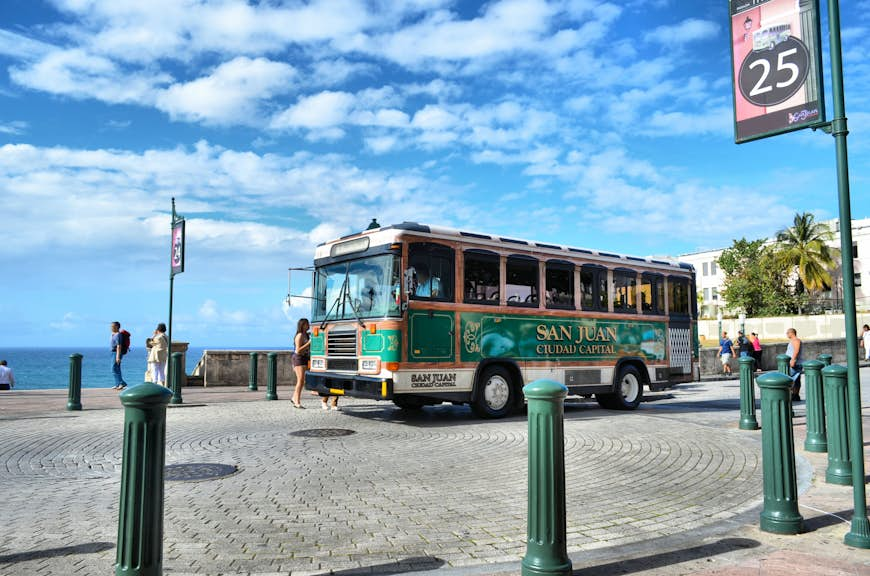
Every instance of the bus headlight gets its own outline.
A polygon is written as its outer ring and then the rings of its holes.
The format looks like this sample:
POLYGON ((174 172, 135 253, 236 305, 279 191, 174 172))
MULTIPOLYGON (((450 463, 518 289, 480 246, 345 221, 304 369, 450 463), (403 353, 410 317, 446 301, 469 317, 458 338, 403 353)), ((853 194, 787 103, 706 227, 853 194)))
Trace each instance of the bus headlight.
POLYGON ((310 363, 310 369, 313 371, 317 370, 318 371, 322 371, 326 369, 326 359, 322 357, 314 357, 316 358, 311 358, 310 363))
POLYGON ((359 365, 359 372, 364 373, 372 374, 376 374, 380 372, 380 358, 361 358, 359 365))

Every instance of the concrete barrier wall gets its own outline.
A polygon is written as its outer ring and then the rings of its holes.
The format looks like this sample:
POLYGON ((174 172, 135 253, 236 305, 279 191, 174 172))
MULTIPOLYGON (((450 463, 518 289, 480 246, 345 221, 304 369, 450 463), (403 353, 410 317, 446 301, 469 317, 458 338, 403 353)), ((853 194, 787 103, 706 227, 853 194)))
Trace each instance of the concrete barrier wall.
MULTIPOLYGON (((245 386, 249 385, 250 365, 250 355, 252 351, 214 350, 206 350, 194 369, 191 376, 200 376, 203 381, 203 386, 245 386)), ((287 351, 277 351, 277 386, 295 386, 296 379, 292 368, 291 359, 292 352, 287 351)), ((256 351, 258 363, 258 387, 263 389, 267 386, 268 378, 268 360, 267 355, 271 350, 256 351)))
MULTIPOLYGON (((846 344, 845 339, 808 340, 802 339, 802 356, 804 360, 817 359, 818 355, 824 353, 833 355, 833 363, 846 365, 846 344)), ((721 361, 718 356, 718 345, 714 348, 702 348, 700 352, 701 373, 704 377, 722 373, 721 361)), ((761 370, 776 370, 776 356, 785 353, 787 346, 786 342, 765 345, 762 340, 762 357, 761 370)), ((732 357, 731 366, 734 373, 738 375, 739 367, 738 360, 732 357)))
MULTIPOLYGON (((756 332, 762 340, 769 339, 785 340, 785 333, 787 329, 792 327, 796 329, 799 337, 803 339, 821 340, 845 338, 845 320, 843 314, 825 314, 812 316, 787 316, 781 317, 747 318, 745 322, 745 329, 746 333, 756 332)), ((699 320, 698 327, 699 337, 702 346, 707 345, 718 345, 719 335, 718 329, 719 325, 718 320, 713 319, 699 320)), ((724 318, 721 325, 722 330, 727 331, 731 339, 736 339, 737 332, 740 328, 739 318, 724 318)), ((860 313, 857 317, 858 333, 863 324, 870 324, 870 313, 860 313)))

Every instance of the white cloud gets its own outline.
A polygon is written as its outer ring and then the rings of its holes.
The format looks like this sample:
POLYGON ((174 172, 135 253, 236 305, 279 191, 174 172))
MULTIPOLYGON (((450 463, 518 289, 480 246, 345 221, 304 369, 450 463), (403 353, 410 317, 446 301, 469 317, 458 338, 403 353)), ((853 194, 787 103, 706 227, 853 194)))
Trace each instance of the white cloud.
POLYGON ((12 121, 5 124, 0 124, 0 133, 4 134, 13 135, 20 135, 25 133, 29 126, 28 122, 24 121, 12 121))
POLYGON ((0 54, 27 61, 42 57, 55 50, 55 46, 29 37, 6 30, 0 28, 0 54))
POLYGON ((272 129, 300 128, 317 129, 336 127, 344 123, 355 101, 353 95, 346 92, 325 91, 317 94, 300 98, 297 103, 274 117, 271 123, 272 129))
POLYGON ((290 65, 261 58, 238 57, 219 66, 209 75, 186 83, 173 84, 157 96, 157 107, 169 113, 171 117, 218 124, 251 124, 259 120, 261 105, 275 95, 289 92, 294 89, 293 81, 296 75, 295 69, 290 65))
POLYGON ((660 26, 647 33, 644 38, 648 41, 655 42, 665 45, 680 45, 700 40, 704 40, 712 38, 718 34, 720 27, 718 23, 711 21, 694 18, 689 18, 675 25, 660 26))

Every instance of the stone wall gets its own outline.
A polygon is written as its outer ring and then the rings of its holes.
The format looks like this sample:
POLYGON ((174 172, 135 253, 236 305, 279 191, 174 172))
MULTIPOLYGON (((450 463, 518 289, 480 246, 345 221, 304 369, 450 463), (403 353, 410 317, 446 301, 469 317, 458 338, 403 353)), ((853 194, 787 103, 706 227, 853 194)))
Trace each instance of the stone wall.
MULTIPOLYGON (((843 314, 823 314, 825 315, 747 318, 744 323, 746 333, 756 332, 762 340, 769 339, 785 340, 785 331, 791 327, 796 328, 799 338, 816 340, 839 339, 845 339, 845 320, 843 314)), ((702 346, 709 345, 718 345, 719 335, 719 322, 714 319, 699 320, 698 327, 699 339, 702 346)), ((721 329, 728 332, 730 338, 735 339, 741 324, 737 318, 724 318, 721 324, 721 329)), ((863 324, 870 324, 870 313, 860 313, 857 317, 858 334, 863 324)))
MULTIPOLYGON (((817 359, 818 355, 824 353, 833 355, 833 363, 845 365, 846 361, 846 347, 845 339, 814 340, 802 340, 802 356, 804 360, 817 359)), ((710 376, 722 373, 722 368, 718 353, 718 346, 714 347, 702 348, 700 354, 701 372, 702 376, 710 376)), ((761 370, 776 370, 776 356, 785 353, 787 346, 786 342, 765 345, 762 339, 762 357, 761 370)), ((735 374, 739 374, 739 362, 732 357, 731 366, 735 374)))
MULTIPOLYGON (((202 378, 203 386, 247 386, 249 382, 251 355, 252 351, 257 354, 258 388, 266 389, 268 381, 268 361, 267 354, 272 351, 267 350, 261 351, 206 350, 192 372, 192 376, 202 378)), ((277 355, 277 386, 294 386, 296 379, 292 368, 291 359, 292 353, 288 351, 275 351, 277 355)))

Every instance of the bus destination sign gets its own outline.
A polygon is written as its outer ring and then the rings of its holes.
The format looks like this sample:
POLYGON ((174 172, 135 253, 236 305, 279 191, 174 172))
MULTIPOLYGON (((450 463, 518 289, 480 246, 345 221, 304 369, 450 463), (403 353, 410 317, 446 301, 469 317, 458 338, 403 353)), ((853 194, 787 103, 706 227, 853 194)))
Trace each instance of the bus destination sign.
POLYGON ((818 0, 805 1, 793 0, 730 0, 730 23, 732 47, 732 67, 735 132, 735 142, 740 143, 795 130, 824 122, 824 104, 820 66, 820 42, 818 0))

